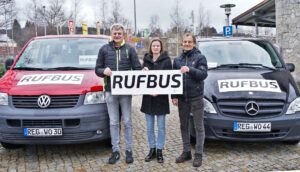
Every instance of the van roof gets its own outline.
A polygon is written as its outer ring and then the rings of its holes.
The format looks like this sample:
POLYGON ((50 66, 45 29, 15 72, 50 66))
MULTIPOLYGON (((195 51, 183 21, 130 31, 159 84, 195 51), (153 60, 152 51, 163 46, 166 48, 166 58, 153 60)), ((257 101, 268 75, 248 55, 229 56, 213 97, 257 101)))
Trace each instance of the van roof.
POLYGON ((209 38, 203 38, 197 39, 198 42, 209 41, 237 41, 246 40, 250 40, 254 41, 252 40, 261 41, 266 41, 266 39, 262 38, 245 37, 211 37, 209 38))
POLYGON ((85 35, 76 34, 72 35, 52 35, 40 36, 32 38, 34 39, 43 39, 58 38, 94 38, 105 39, 109 39, 110 37, 111 36, 103 35, 85 35))

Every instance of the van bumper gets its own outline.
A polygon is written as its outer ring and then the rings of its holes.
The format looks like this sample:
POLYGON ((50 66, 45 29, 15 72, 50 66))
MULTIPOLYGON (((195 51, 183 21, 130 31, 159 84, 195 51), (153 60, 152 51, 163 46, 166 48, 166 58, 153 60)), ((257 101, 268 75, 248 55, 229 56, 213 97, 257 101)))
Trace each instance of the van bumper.
POLYGON ((0 106, 0 141, 2 142, 14 144, 66 144, 81 143, 97 141, 108 139, 110 138, 109 125, 109 119, 106 104, 98 104, 94 105, 84 105, 73 108, 55 109, 19 109, 8 106, 0 106), (24 136, 24 128, 62 128, 62 136, 24 136))
POLYGON ((205 114, 204 121, 206 137, 207 139, 220 140, 243 141, 293 141, 300 140, 300 112, 292 115, 283 115, 275 117, 266 118, 260 119, 262 118, 253 119, 255 118, 242 119, 238 119, 230 117, 220 115, 216 114, 205 114), (238 132, 234 131, 234 122, 257 123, 271 123, 271 132, 238 132))

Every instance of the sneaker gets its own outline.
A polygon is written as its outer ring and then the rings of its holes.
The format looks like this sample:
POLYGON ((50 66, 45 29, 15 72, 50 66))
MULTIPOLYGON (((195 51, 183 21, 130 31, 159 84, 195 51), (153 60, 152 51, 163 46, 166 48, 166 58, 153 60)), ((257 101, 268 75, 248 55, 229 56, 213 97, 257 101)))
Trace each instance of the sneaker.
POLYGON ((202 164, 202 154, 195 154, 195 157, 193 162, 193 166, 196 167, 200 167, 202 164))
POLYGON ((184 152, 177 158, 176 159, 175 163, 182 163, 188 160, 191 160, 192 158, 191 152, 189 150, 188 152, 184 152))
POLYGON ((115 164, 120 158, 120 153, 117 151, 115 151, 115 153, 114 151, 109 159, 108 163, 111 164, 115 164))
POLYGON ((126 162, 127 164, 132 163, 133 163, 134 160, 132 155, 132 151, 130 151, 126 150, 125 155, 126 153, 126 162))

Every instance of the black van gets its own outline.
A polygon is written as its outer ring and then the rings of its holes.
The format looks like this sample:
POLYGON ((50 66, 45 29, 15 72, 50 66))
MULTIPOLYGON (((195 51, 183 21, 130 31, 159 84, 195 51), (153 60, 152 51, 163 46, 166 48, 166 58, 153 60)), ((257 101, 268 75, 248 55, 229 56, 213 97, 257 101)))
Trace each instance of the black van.
MULTIPOLYGON (((290 63, 285 64, 282 58, 271 43, 267 40, 250 38, 210 38, 208 39, 202 39, 198 42, 198 46, 201 52, 206 56, 208 64, 208 76, 205 82, 204 104, 205 118, 204 116, 206 138, 218 140, 249 141, 282 141, 297 145, 300 139, 300 102, 299 91, 295 82, 290 72, 294 72, 295 66, 290 63)), ((193 130, 190 135, 195 136, 193 130)))

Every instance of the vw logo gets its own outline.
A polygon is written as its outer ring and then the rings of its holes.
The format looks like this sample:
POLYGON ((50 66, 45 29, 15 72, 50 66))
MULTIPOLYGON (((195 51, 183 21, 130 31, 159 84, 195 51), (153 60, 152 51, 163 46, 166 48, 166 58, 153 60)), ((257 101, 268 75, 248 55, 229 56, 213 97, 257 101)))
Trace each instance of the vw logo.
POLYGON ((51 101, 51 98, 47 95, 42 95, 38 98, 37 103, 40 108, 46 108, 50 105, 51 101))
POLYGON ((245 106, 245 110, 248 115, 252 116, 257 115, 259 111, 259 107, 257 103, 253 101, 249 101, 245 106))

